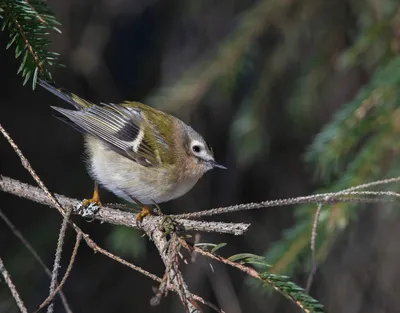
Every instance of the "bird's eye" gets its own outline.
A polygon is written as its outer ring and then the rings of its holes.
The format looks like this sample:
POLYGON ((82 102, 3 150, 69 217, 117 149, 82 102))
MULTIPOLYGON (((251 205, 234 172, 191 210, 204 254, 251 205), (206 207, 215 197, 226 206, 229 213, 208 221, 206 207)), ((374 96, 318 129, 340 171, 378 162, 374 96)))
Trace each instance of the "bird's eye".
POLYGON ((192 145, 192 149, 195 153, 199 153, 201 151, 201 147, 198 145, 194 145, 193 147, 192 145))

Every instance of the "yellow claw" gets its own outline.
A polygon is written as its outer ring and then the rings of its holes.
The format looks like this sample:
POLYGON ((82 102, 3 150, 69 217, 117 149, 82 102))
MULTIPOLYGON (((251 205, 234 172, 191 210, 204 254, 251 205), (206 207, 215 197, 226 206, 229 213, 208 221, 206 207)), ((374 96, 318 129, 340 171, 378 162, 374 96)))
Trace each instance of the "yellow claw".
POLYGON ((99 192, 97 183, 95 183, 94 186, 94 190, 93 195, 91 199, 86 199, 82 201, 82 207, 86 207, 93 204, 97 205, 98 207, 102 206, 102 204, 100 200, 99 192))
POLYGON ((146 206, 142 206, 142 208, 141 212, 137 214, 136 220, 139 225, 142 221, 144 217, 151 215, 151 212, 150 208, 146 206))
MULTIPOLYGON (((137 223, 140 224, 142 221, 144 217, 154 214, 150 207, 144 204, 137 199, 138 198, 131 197, 131 198, 141 209, 136 218, 137 223)), ((155 214, 161 214, 161 212, 160 208, 157 203, 155 203, 152 199, 153 204, 155 205, 157 209, 157 213, 155 214)))

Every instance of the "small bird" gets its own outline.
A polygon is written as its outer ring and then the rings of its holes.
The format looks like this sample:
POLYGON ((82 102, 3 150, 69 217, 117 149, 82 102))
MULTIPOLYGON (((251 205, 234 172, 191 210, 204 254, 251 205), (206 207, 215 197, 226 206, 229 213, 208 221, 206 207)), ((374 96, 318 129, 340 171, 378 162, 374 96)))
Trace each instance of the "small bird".
POLYGON ((88 200, 84 200, 83 205, 95 204, 101 206, 97 183, 122 198, 130 202, 134 202, 146 209, 142 217, 149 214, 148 208, 143 207, 147 204, 165 202, 180 197, 189 191, 206 172, 214 168, 227 169, 215 161, 212 149, 201 136, 192 128, 176 117, 138 102, 124 102, 120 104, 104 104, 96 105, 40 79, 39 84, 50 92, 74 106, 75 110, 66 109, 58 107, 51 107, 58 113, 57 117, 61 119, 84 134, 88 171, 95 182, 93 197, 88 200))

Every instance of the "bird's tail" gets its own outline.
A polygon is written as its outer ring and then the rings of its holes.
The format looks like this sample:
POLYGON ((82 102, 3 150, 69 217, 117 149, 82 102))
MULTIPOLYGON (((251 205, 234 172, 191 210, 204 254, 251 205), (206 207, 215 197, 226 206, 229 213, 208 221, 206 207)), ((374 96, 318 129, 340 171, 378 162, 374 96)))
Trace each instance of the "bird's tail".
POLYGON ((38 84, 61 99, 69 103, 74 106, 77 110, 80 110, 93 106, 94 104, 90 102, 85 100, 80 97, 61 88, 59 88, 54 85, 53 84, 43 80, 39 79, 38 80, 38 84))

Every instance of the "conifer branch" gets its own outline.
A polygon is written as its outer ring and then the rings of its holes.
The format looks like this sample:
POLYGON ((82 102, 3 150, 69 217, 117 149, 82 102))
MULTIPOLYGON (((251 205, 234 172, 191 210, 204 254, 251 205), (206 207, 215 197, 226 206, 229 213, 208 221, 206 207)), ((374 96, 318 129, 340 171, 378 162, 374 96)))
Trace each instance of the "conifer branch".
POLYGON ((58 62, 59 54, 54 52, 49 51, 48 47, 51 43, 49 36, 51 32, 55 32, 62 33, 59 29, 60 24, 56 19, 48 7, 46 2, 42 0, 0 0, 0 13, 3 20, 1 29, 4 31, 7 28, 10 40, 7 46, 7 49, 14 45, 15 47, 15 58, 21 58, 21 63, 19 68, 17 74, 21 73, 24 80, 23 85, 27 83, 30 78, 32 78, 32 87, 35 88, 38 76, 48 80, 53 80, 49 68, 56 66, 61 66, 58 62))
POLYGON ((182 246, 190 251, 194 251, 205 256, 210 259, 212 259, 233 267, 239 270, 271 287, 289 299, 306 313, 320 313, 324 312, 323 307, 318 301, 308 295, 305 290, 289 280, 288 276, 279 275, 266 271, 259 271, 247 265, 248 264, 260 267, 270 267, 269 264, 265 263, 263 257, 247 253, 239 254, 226 258, 204 250, 195 246, 190 246, 183 240, 181 240, 182 246))

